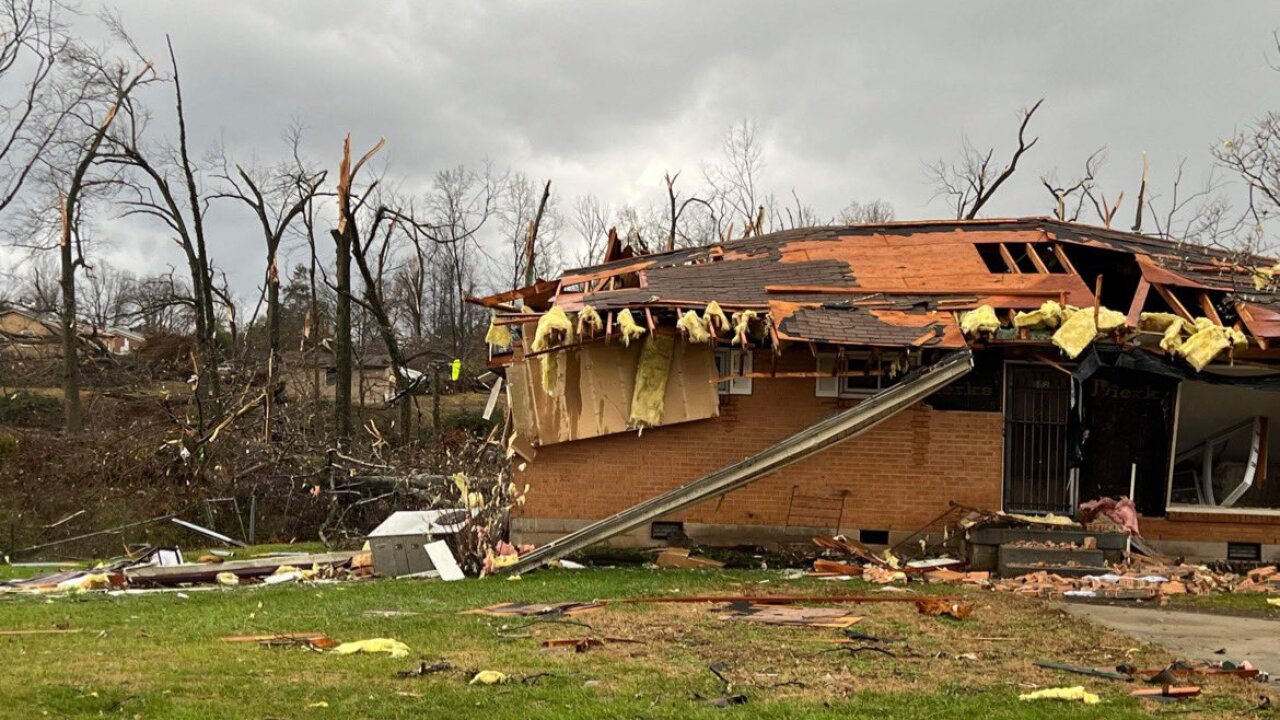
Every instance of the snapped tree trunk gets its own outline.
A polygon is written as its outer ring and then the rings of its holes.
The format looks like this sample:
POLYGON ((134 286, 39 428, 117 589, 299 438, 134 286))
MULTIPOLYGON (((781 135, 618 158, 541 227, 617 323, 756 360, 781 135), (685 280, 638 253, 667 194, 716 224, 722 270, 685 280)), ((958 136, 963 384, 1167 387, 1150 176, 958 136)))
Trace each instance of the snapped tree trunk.
POLYGON ((82 415, 79 383, 78 346, 78 336, 76 330, 77 308, 75 277, 76 264, 72 244, 72 225, 77 189, 64 198, 62 206, 62 224, 60 240, 61 297, 60 318, 62 333, 63 369, 63 387, 66 431, 77 432, 82 428, 82 415))
POLYGON ((351 229, 340 219, 340 228, 333 233, 336 245, 335 275, 337 295, 335 306, 335 334, 333 344, 335 372, 335 431, 340 444, 344 444, 350 440, 352 429, 352 405, 351 400, 352 384, 351 311, 351 229))

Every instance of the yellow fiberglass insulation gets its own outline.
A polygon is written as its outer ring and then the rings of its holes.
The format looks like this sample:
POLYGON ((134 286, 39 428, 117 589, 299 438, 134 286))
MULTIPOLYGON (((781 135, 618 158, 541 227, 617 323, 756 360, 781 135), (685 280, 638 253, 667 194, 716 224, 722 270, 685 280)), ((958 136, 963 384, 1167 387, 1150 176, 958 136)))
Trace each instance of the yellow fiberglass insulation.
POLYGON ((1019 312, 1015 315, 1014 324, 1015 328, 1050 329, 1056 328, 1061 324, 1063 317, 1063 308, 1057 301, 1049 300, 1043 303, 1039 309, 1028 312, 1019 312))
POLYGON ((713 300, 706 307, 703 314, 703 320, 713 334, 718 336, 728 334, 731 328, 730 320, 726 315, 717 302, 713 300))
POLYGON ((533 352, 541 352, 562 344, 570 340, 573 332, 573 326, 563 308, 556 306, 541 316, 538 321, 533 341, 530 347, 533 352))
POLYGON ((1052 337, 1053 344, 1062 350, 1069 358, 1074 359, 1094 340, 1097 334, 1097 329, 1092 311, 1085 312, 1077 310, 1069 315, 1052 337))
POLYGON ((573 325, 564 310, 557 306, 542 315, 538 322, 533 342, 530 347, 533 352, 544 352, 539 358, 541 366, 541 383, 543 392, 554 397, 558 392, 559 359, 560 352, 546 352, 572 340, 573 332, 573 325))
POLYGON ((972 336, 979 333, 988 333, 993 334, 1000 329, 1000 322, 993 307, 985 304, 961 314, 960 319, 961 330, 966 335, 972 336))
POLYGON ((617 318, 624 346, 629 346, 630 341, 639 337, 645 333, 646 329, 636 323, 629 309, 624 309, 618 314, 617 318))
MULTIPOLYGON (((1120 329, 1125 327, 1127 320, 1126 314, 1103 307, 1099 307, 1096 323, 1100 332, 1107 332, 1120 329)), ((1092 309, 1085 308, 1086 312, 1093 313, 1092 309)))
POLYGON ((496 318, 493 318, 485 336, 485 342, 494 347, 502 349, 509 349, 512 344, 512 335, 508 326, 496 324, 496 318))
POLYGON ((1234 345, 1238 347, 1247 347, 1247 339, 1244 334, 1234 328, 1217 325, 1207 318, 1196 318, 1193 334, 1175 350, 1177 354, 1183 356, 1190 365, 1200 372, 1223 351, 1234 345))
POLYGON ((603 328, 603 322, 598 312, 590 305, 584 305, 577 315, 577 332, 580 336, 588 333, 593 334, 600 332, 603 328))
POLYGON ((1255 289, 1261 291, 1270 288, 1276 281, 1277 274, 1280 274, 1280 264, 1269 267, 1261 268, 1256 268, 1254 272, 1254 281, 1255 289))
POLYGON ((1175 317, 1174 321, 1169 324, 1164 330, 1164 334, 1160 343, 1160 347, 1169 352, 1176 352, 1182 343, 1182 330, 1188 325, 1180 318, 1175 317))
POLYGON ((1123 313, 1100 306, 1096 311, 1092 308, 1078 308, 1069 305, 1063 308, 1063 322, 1052 338, 1054 345, 1060 348, 1069 358, 1074 359, 1095 340, 1099 333, 1105 333, 1126 327, 1127 318, 1123 313))
POLYGON ((708 343, 711 339, 711 334, 704 322, 695 311, 689 309, 677 322, 677 327, 685 334, 688 341, 692 343, 708 343))
POLYGON ((628 423, 629 427, 640 429, 657 425, 661 419, 667 382, 675 346, 675 339, 673 335, 650 335, 642 347, 636 371, 633 395, 628 423))
POLYGON ((750 310, 744 310, 733 314, 734 337, 731 344, 746 346, 748 343, 748 338, 751 321, 757 318, 757 312, 750 310))
POLYGON ((1142 312, 1139 317, 1139 322, 1138 329, 1143 331, 1154 332, 1166 332, 1170 326, 1176 324, 1180 327, 1182 321, 1180 317, 1171 313, 1149 312, 1142 312))

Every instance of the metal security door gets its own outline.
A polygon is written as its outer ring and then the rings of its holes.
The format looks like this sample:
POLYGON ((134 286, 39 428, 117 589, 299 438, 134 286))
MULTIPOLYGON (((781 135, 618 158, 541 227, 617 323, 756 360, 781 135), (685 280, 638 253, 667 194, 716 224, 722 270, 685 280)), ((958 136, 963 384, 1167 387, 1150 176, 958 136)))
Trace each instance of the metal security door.
POLYGON ((1070 395, 1070 377, 1061 371, 1043 366, 1010 364, 1006 371, 1004 509, 1009 512, 1056 513, 1073 513, 1075 501, 1068 465, 1068 419, 1070 395))

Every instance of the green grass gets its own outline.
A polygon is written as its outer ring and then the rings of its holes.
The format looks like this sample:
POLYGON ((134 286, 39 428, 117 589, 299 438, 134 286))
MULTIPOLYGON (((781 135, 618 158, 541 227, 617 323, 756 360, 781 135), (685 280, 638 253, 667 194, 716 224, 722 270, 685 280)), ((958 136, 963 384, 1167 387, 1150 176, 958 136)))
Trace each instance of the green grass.
POLYGON ((1189 595, 1171 596, 1168 609, 1202 611, 1263 617, 1270 619, 1280 619, 1280 606, 1270 605, 1266 599, 1278 596, 1261 593, 1222 593, 1206 595, 1189 595))
MULTIPOLYGON (((1124 695, 1125 685, 1036 669, 1029 662, 1043 658, 1105 666, 1126 658, 1142 663, 1167 660, 1161 651, 1060 616, 1031 601, 995 593, 970 592, 975 614, 964 622, 920 616, 909 603, 856 605, 865 632, 901 639, 890 646, 899 657, 825 652, 836 630, 766 627, 721 620, 711 605, 615 605, 575 618, 591 628, 462 614, 466 610, 508 600, 555 601, 703 593, 857 593, 874 591, 867 584, 790 580, 770 571, 667 571, 629 568, 538 572, 514 581, 504 577, 456 582, 388 580, 195 591, 138 596, 0 597, 0 629, 78 628, 76 634, 0 637, 0 718, 384 718, 451 717, 520 718, 921 718, 925 717, 1034 718, 1144 717, 1164 707, 1142 705, 1124 695), (350 656, 218 642, 223 635, 321 631, 340 641, 391 636, 414 650, 407 660, 371 655, 350 656), (1077 684, 1104 694, 1103 705, 1017 701, 1027 687, 1077 684), (582 635, 632 637, 643 644, 613 644, 584 653, 540 648, 541 639, 582 635), (724 691, 706 666, 724 661, 736 691, 750 698, 746 706, 720 710, 694 698, 724 691), (467 679, 478 669, 496 669, 518 679, 549 672, 535 682, 471 687, 467 679), (424 678, 398 679, 394 672, 444 658, 456 669, 424 678), (396 617, 365 616, 368 610, 399 610, 418 614, 396 617), (955 658, 972 651, 978 661, 955 658)), ((1212 715, 1245 710, 1254 688, 1215 687, 1195 707, 1212 715)), ((955 593, 953 588, 926 586, 925 591, 955 593)))

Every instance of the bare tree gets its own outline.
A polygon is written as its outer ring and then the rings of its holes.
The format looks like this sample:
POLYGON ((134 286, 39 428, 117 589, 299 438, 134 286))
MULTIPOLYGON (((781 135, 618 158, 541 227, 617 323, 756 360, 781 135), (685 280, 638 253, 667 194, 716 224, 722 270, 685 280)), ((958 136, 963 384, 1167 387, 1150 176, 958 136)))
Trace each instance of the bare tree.
MULTIPOLYGON (((381 190, 377 179, 356 191, 353 184, 362 165, 383 146, 381 142, 352 167, 348 140, 345 145, 338 181, 339 226, 333 232, 341 254, 347 246, 362 280, 361 295, 348 297, 369 313, 387 350, 396 387, 395 401, 400 406, 400 439, 406 444, 412 441, 412 394, 421 380, 410 368, 391 313, 386 278, 400 239, 407 237, 415 244, 430 240, 444 249, 442 268, 449 279, 449 292, 441 294, 441 300, 463 306, 462 296, 474 292, 470 256, 464 252, 474 242, 475 236, 493 212, 496 188, 488 172, 481 176, 459 169, 438 173, 433 191, 428 198, 427 222, 416 217, 413 205, 381 190)), ((475 327, 454 330, 461 333, 475 333, 475 327)), ((462 307, 467 317, 476 315, 469 307, 462 307)))
POLYGON ((79 96, 80 86, 60 82, 56 71, 74 45, 61 18, 66 10, 60 0, 0 0, 0 86, 7 90, 0 98, 0 211, 11 205, 35 170, 41 157, 55 141, 64 123, 83 98, 79 96))
POLYGON ((313 201, 324 181, 327 172, 310 169, 300 155, 301 129, 295 125, 285 135, 291 149, 292 159, 267 168, 251 166, 247 169, 236 163, 233 171, 224 155, 220 159, 220 177, 228 188, 214 197, 231 198, 245 205, 254 215, 263 239, 265 250, 264 290, 267 312, 269 367, 274 369, 278 364, 282 347, 280 314, 281 310, 278 256, 282 242, 313 201))
POLYGON ((434 321, 443 350, 455 358, 466 358, 479 351, 479 341, 488 316, 481 309, 462 300, 478 291, 480 263, 476 236, 494 215, 498 196, 498 181, 488 167, 478 172, 459 167, 437 173, 425 203, 426 207, 422 215, 427 221, 416 224, 420 232, 440 246, 437 268, 440 289, 434 321))
POLYGON ((170 232, 186 258, 195 308, 195 331, 201 358, 197 373, 197 427, 204 429, 206 402, 218 403, 220 348, 217 336, 218 323, 217 306, 222 306, 229 321, 233 320, 234 304, 224 285, 219 288, 206 242, 205 221, 207 206, 199 170, 191 157, 181 81, 172 42, 166 38, 171 66, 178 134, 176 147, 144 145, 142 137, 147 118, 144 109, 132 102, 123 105, 128 122, 106 137, 110 149, 102 153, 104 161, 132 171, 136 176, 125 185, 130 195, 124 201, 125 215, 138 215, 158 219, 170 232))
POLYGON ((674 251, 679 244, 697 244, 697 240, 693 239, 688 231, 681 224, 681 219, 685 217, 685 212, 691 208, 702 208, 707 212, 712 226, 716 224, 714 207, 711 202, 695 194, 687 197, 681 198, 675 187, 681 172, 677 172, 673 175, 667 172, 664 176, 669 201, 670 223, 667 232, 666 251, 674 251))
POLYGON ((878 199, 863 203, 853 199, 842 209, 838 218, 841 223, 853 225, 858 224, 872 224, 890 222, 895 219, 895 212, 892 205, 884 200, 878 199))
POLYGON ((1105 148, 1099 148, 1086 159, 1083 174, 1077 179, 1069 184, 1059 183, 1055 171, 1041 177, 1041 183, 1052 196, 1054 200, 1054 217, 1060 220, 1075 222, 1079 219, 1085 202, 1092 194, 1098 172, 1106 160, 1105 148))
POLYGON ((722 141, 720 161, 703 167, 704 178, 711 191, 709 201, 716 207, 713 215, 722 223, 726 222, 730 225, 723 227, 716 223, 716 234, 723 240, 733 233, 729 228, 735 221, 743 228, 759 226, 758 218, 762 214, 766 197, 760 188, 761 174, 764 168, 763 149, 757 138, 757 126, 753 120, 745 119, 731 128, 722 141))
POLYGON ((535 277, 552 275, 557 269, 559 237, 563 223, 557 199, 550 192, 550 180, 541 188, 523 173, 515 172, 506 177, 504 191, 496 209, 495 217, 504 241, 503 258, 499 261, 500 271, 506 275, 497 280, 497 286, 514 288, 532 283, 535 277))
POLYGON ((1265 252, 1265 229, 1280 213, 1280 112, 1270 112, 1214 147, 1214 155, 1220 165, 1235 173, 1244 183, 1246 190, 1246 201, 1241 224, 1246 230, 1236 242, 1251 252, 1265 252))
POLYGON ((610 209, 608 205, 603 203, 594 194, 586 194, 575 199, 569 223, 576 230, 582 246, 576 257, 576 265, 581 266, 593 265, 601 260, 609 225, 610 209))
POLYGON ((941 159, 926 168, 926 174, 936 188, 935 197, 945 197, 954 210, 957 219, 974 219, 991 198, 1016 170, 1019 159, 1038 142, 1038 137, 1027 140, 1026 133, 1029 122, 1043 102, 1043 97, 1029 108, 1021 110, 1021 118, 1017 138, 1017 144, 1008 163, 998 171, 992 165, 995 147, 981 152, 970 142, 967 136, 962 138, 961 159, 951 162, 941 159))
POLYGON ((124 324, 128 315, 128 301, 132 294, 136 280, 132 272, 116 268, 109 262, 99 260, 85 270, 80 296, 83 298, 81 316, 96 330, 124 324))

